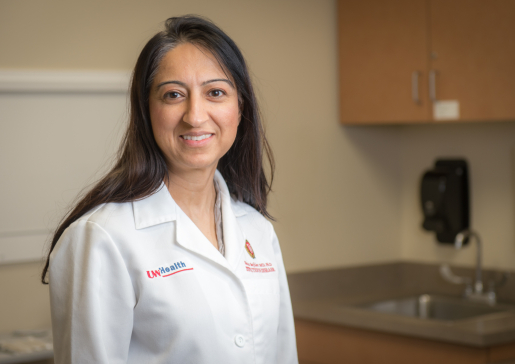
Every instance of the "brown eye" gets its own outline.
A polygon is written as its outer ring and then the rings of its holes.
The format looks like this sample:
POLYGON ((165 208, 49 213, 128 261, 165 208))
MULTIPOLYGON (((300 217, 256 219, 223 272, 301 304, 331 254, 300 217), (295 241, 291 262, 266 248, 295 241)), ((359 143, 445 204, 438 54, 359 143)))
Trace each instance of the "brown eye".
POLYGON ((169 92, 164 95, 166 99, 176 99, 180 97, 181 96, 178 92, 172 91, 173 92, 169 92))
POLYGON ((216 89, 209 92, 210 96, 215 97, 220 97, 224 95, 224 92, 222 90, 216 89))

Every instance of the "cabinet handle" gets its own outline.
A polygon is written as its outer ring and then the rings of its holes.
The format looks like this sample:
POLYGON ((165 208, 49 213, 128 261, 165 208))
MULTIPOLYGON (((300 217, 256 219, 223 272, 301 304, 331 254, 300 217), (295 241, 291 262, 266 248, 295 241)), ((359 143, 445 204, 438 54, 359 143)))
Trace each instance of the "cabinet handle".
POLYGON ((429 73, 429 94, 430 98, 433 103, 437 101, 436 94, 436 79, 437 71, 435 70, 430 70, 429 73))
POLYGON ((421 103, 419 96, 419 77, 421 73, 418 71, 413 71, 412 73, 412 77, 411 81, 412 85, 412 99, 414 103, 419 104, 421 103))

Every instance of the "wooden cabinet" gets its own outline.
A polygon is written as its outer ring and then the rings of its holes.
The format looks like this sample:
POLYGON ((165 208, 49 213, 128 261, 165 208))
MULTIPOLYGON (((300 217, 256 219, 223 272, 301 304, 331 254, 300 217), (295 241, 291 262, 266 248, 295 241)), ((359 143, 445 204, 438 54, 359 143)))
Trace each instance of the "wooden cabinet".
POLYGON ((338 0, 339 29, 340 81, 340 100, 341 120, 342 124, 383 124, 432 122, 436 119, 458 121, 484 121, 515 120, 515 0, 338 0), (456 105, 460 114, 456 119, 456 105), (435 115, 435 104, 440 116, 435 115))
POLYGON ((431 0, 430 14, 431 40, 431 49, 434 54, 430 67, 437 70, 436 83, 436 98, 445 100, 450 99, 460 101, 461 119, 485 121, 496 120, 515 120, 515 0, 431 0))
POLYGON ((487 348, 480 348, 421 339, 417 338, 325 324, 305 320, 295 319, 299 364, 394 364, 486 364, 501 363, 506 364, 515 359, 515 343, 487 348))
POLYGON ((430 118, 428 96, 424 91, 427 87, 427 73, 428 65, 426 5, 425 0, 340 0, 339 5, 340 102, 342 123, 386 123, 426 121, 430 118), (420 103, 412 101, 411 79, 414 72, 419 72, 418 78, 420 103))

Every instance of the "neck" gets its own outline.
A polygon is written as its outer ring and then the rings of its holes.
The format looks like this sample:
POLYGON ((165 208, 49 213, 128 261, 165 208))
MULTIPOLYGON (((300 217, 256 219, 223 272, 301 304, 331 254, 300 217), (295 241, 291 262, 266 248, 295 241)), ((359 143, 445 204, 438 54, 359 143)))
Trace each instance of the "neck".
POLYGON ((191 217, 200 217, 207 214, 213 214, 213 207, 215 202, 216 194, 213 180, 216 169, 216 165, 215 168, 189 171, 184 171, 170 170, 169 174, 168 189, 173 199, 186 214, 191 217))

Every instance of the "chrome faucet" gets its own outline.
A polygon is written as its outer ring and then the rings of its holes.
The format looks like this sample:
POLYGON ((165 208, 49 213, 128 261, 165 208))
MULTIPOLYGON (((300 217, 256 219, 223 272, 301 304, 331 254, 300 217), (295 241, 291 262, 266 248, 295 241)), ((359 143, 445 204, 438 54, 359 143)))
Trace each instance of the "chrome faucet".
POLYGON ((477 246, 475 279, 473 287, 473 295, 483 295, 482 267, 482 245, 481 240, 479 236, 476 232, 469 230, 464 230, 457 234, 455 238, 455 245, 456 250, 461 249, 466 239, 475 238, 476 244, 477 246))
MULTIPOLYGON (((461 277, 454 275, 448 265, 442 265, 440 268, 440 272, 444 279, 455 284, 466 284, 465 294, 465 298, 476 301, 478 301, 492 305, 496 305, 496 295, 495 290, 496 282, 490 282, 488 292, 484 292, 484 286, 482 278, 482 244, 478 233, 468 229, 462 231, 456 235, 454 245, 456 249, 461 249, 466 240, 473 238, 476 242, 476 261, 475 278, 473 281, 467 277, 461 277)), ((504 284, 507 278, 506 272, 498 284, 500 285, 504 284)))

